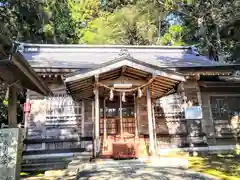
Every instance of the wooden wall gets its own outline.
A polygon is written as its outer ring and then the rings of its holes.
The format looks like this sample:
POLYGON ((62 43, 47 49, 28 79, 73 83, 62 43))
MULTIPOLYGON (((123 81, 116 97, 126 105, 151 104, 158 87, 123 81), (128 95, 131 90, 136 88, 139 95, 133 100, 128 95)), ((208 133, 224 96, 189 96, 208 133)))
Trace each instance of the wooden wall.
POLYGON ((234 137, 233 129, 231 124, 231 120, 235 119, 239 119, 240 111, 240 87, 214 87, 214 84, 213 87, 201 87, 201 95, 203 106, 203 111, 204 129, 207 135, 209 143, 215 145, 233 145, 236 143, 234 137))
POLYGON ((176 93, 157 99, 154 103, 155 108, 154 109, 155 119, 156 123, 157 145, 159 149, 165 148, 188 147, 192 145, 197 146, 201 146, 205 145, 204 142, 204 135, 202 127, 202 120, 195 119, 191 120, 186 120, 185 115, 184 108, 188 107, 201 105, 200 91, 198 85, 196 81, 189 81, 180 84, 176 93))
POLYGON ((91 101, 77 102, 73 100, 70 96, 66 94, 65 87, 61 84, 51 84, 50 87, 54 93, 54 96, 50 97, 43 97, 31 91, 27 91, 27 97, 31 102, 31 108, 30 112, 26 114, 25 118, 25 134, 23 158, 23 170, 28 171, 34 170, 34 166, 30 165, 35 163, 35 167, 39 170, 46 168, 65 168, 69 165, 69 161, 66 162, 60 159, 67 156, 67 160, 75 154, 81 156, 81 154, 88 151, 87 156, 83 155, 86 160, 90 159, 92 148, 92 110, 91 101), (56 166, 49 167, 49 161, 54 161, 56 166))

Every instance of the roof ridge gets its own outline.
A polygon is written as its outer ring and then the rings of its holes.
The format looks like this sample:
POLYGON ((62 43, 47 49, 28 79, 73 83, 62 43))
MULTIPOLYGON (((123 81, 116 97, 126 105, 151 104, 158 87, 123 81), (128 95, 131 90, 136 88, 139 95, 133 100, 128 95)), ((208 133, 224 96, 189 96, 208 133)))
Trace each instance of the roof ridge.
POLYGON ((131 48, 135 49, 133 48, 154 49, 188 49, 192 47, 190 46, 169 46, 151 45, 123 45, 119 44, 113 45, 96 45, 78 44, 39 44, 29 43, 17 42, 16 40, 16 43, 23 47, 34 47, 49 48, 131 48))

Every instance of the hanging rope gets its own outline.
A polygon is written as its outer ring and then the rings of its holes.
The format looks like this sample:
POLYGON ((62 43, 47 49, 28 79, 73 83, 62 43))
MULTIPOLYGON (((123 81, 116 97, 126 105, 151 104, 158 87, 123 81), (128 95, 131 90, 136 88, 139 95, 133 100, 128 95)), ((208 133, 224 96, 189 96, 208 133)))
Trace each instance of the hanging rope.
POLYGON ((19 83, 19 80, 16 81, 11 84, 1 85, 0 84, 0 88, 8 88, 19 83))

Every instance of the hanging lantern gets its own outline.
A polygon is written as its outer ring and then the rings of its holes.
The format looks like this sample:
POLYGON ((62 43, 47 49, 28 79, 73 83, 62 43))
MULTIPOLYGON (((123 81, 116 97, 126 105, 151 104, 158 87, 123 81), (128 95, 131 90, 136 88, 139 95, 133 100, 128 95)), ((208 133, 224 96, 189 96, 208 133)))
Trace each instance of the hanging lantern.
POLYGON ((141 98, 142 96, 142 91, 139 87, 138 89, 138 98, 141 98))
POLYGON ((109 96, 110 101, 112 101, 114 97, 113 89, 111 89, 110 92, 110 98, 109 96))
POLYGON ((122 102, 126 102, 125 92, 123 92, 122 95, 122 102))

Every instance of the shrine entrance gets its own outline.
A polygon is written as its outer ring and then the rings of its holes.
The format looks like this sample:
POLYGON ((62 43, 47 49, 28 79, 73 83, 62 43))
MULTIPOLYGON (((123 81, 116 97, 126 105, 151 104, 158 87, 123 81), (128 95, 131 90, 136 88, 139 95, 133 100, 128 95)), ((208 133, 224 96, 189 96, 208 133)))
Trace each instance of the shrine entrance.
POLYGON ((137 125, 136 112, 136 99, 135 94, 132 95, 118 92, 112 99, 106 96, 100 99, 100 123, 101 149, 101 157, 111 157, 120 158, 119 153, 122 145, 126 151, 125 154, 121 154, 121 157, 130 158, 137 157, 137 151, 134 147, 134 142, 136 142, 138 137, 137 125), (128 149, 129 143, 133 143, 130 145, 133 147, 132 152, 128 149))
POLYGON ((102 65, 99 67, 83 72, 81 71, 68 75, 65 80, 66 87, 70 95, 77 101, 87 99, 92 101, 93 132, 93 156, 98 157, 131 158, 137 158, 139 155, 139 147, 143 138, 140 137, 139 128, 143 125, 138 122, 148 122, 147 129, 147 139, 148 145, 144 142, 151 154, 155 154, 155 129, 155 120, 154 120, 152 99, 158 98, 176 90, 178 84, 185 80, 184 76, 171 70, 158 67, 129 57, 117 59, 102 65))

